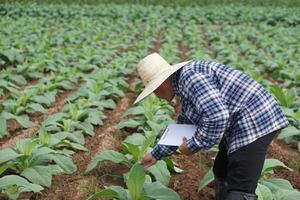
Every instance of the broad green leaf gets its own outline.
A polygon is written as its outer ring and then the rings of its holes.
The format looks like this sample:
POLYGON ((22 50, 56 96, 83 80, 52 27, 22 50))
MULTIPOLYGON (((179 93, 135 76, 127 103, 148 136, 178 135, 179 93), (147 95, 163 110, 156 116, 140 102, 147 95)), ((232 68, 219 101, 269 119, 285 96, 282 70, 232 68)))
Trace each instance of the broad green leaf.
POLYGON ((265 159, 264 166, 263 165, 262 175, 264 175, 272 171, 273 171, 274 168, 278 167, 282 167, 291 171, 292 171, 292 169, 288 167, 282 162, 276 159, 272 159, 273 158, 269 159, 265 159))
POLYGON ((94 125, 101 125, 103 124, 102 119, 101 113, 99 112, 90 112, 89 114, 89 118, 87 120, 88 122, 94 125))
POLYGON ((85 121, 85 122, 78 124, 76 126, 81 129, 86 133, 90 135, 90 136, 94 136, 94 128, 89 122, 85 121))
POLYGON ((32 103, 28 105, 34 112, 46 113, 47 111, 43 106, 37 103, 32 103))
POLYGON ((300 192, 296 190, 290 190, 280 189, 276 191, 274 197, 275 195, 275 200, 299 200, 300 198, 300 192))
POLYGON ((269 188, 264 185, 258 183, 258 185, 256 189, 256 195, 258 196, 258 200, 273 200, 274 198, 273 194, 269 188))
POLYGON ((24 115, 20 116, 16 116, 15 119, 25 128, 30 128, 34 126, 34 124, 29 120, 28 116, 24 115))
POLYGON ((261 180, 260 183, 266 186, 271 190, 273 191, 271 192, 274 192, 280 189, 293 190, 293 187, 289 181, 284 179, 276 178, 272 178, 265 180, 261 180))
POLYGON ((29 156, 31 155, 33 150, 36 148, 37 144, 35 140, 29 138, 22 140, 18 141, 15 147, 15 149, 21 153, 22 154, 29 156))
POLYGON ((154 174, 155 179, 163 184, 163 185, 168 186, 170 181, 171 176, 169 171, 165 162, 161 160, 162 161, 159 161, 154 165, 148 168, 147 171, 149 171, 153 176, 154 174))
POLYGON ((51 159, 64 170, 65 173, 70 174, 75 173, 73 172, 77 171, 77 169, 76 165, 73 163, 72 158, 69 157, 64 155, 58 154, 51 154, 47 156, 51 159))
POLYGON ((106 151, 105 151, 98 154, 96 156, 91 162, 88 166, 85 172, 86 173, 90 172, 92 170, 100 163, 104 161, 111 161, 111 162, 124 164, 125 166, 129 167, 130 163, 130 162, 127 158, 127 157, 120 153, 116 151, 110 150, 106 151))
POLYGON ((279 135, 278 134, 278 139, 283 139, 291 137, 298 135, 300 138, 300 130, 297 129, 293 126, 291 126, 286 128, 282 130, 281 131, 279 135))
POLYGON ((132 200, 139 200, 142 195, 143 190, 143 186, 145 182, 145 176, 146 176, 144 168, 139 164, 137 162, 130 170, 127 185, 132 200))
POLYGON ((11 77, 11 80, 15 82, 15 83, 19 85, 23 85, 27 84, 27 82, 25 78, 23 76, 19 75, 15 75, 11 77))
POLYGON ((17 153, 17 152, 10 148, 5 148, 7 149, 0 150, 0 164, 1 164, 10 160, 12 160, 22 155, 17 153))
POLYGON ((200 182, 198 187, 198 191, 202 190, 202 189, 212 182, 214 179, 214 175, 212 169, 212 167, 206 174, 200 182))
POLYGON ((23 187, 27 189, 26 191, 40 192, 44 188, 41 186, 36 184, 32 184, 25 179, 19 176, 15 175, 6 175, 8 176, 1 177, 0 180, 0 190, 4 190, 8 188, 10 186, 17 185, 19 187, 23 187))
POLYGON ((124 142, 123 141, 123 145, 126 149, 133 157, 135 161, 138 161, 141 153, 140 154, 140 150, 138 146, 136 145, 124 142))
POLYGON ((138 106, 130 108, 124 113, 124 116, 131 115, 140 115, 144 114, 145 111, 143 107, 141 106, 138 106))
POLYGON ((145 136, 144 136, 141 134, 136 133, 128 136, 127 137, 124 141, 126 143, 128 143, 140 146, 144 144, 142 143, 144 143, 146 139, 145 136))
POLYGON ((100 105, 105 108, 111 109, 115 109, 116 105, 116 104, 113 100, 109 99, 107 100, 101 100, 100 105))
POLYGON ((38 162, 42 162, 44 159, 44 157, 52 153, 55 153, 55 150, 52 149, 47 147, 41 147, 37 148, 33 149, 33 150, 31 154, 32 159, 30 160, 32 160, 31 164, 34 164, 38 162))
POLYGON ((63 118, 67 116, 67 114, 65 113, 57 113, 55 114, 54 114, 48 117, 47 120, 45 120, 42 124, 42 126, 46 126, 62 120, 63 118))
POLYGON ((120 130, 126 127, 131 128, 135 128, 140 125, 141 125, 141 123, 135 120, 131 119, 124 119, 126 120, 122 120, 116 127, 117 130, 120 130))
POLYGON ((131 200, 128 198, 127 191, 125 189, 119 186, 110 186, 104 190, 97 192, 93 195, 88 198, 87 200, 95 200, 100 198, 101 197, 112 197, 121 200, 131 200))
POLYGON ((48 98, 50 97, 43 96, 35 96, 31 99, 37 103, 42 104, 46 104, 44 105, 50 106, 50 105, 52 101, 52 100, 48 98))
POLYGON ((164 185, 159 182, 153 182, 155 183, 145 184, 144 188, 145 196, 151 198, 151 199, 160 200, 181 200, 181 199, 177 193, 173 190, 164 186, 164 185))
POLYGON ((36 184, 43 186, 49 187, 51 185, 52 175, 49 171, 48 167, 46 166, 35 166, 28 168, 24 169, 20 176, 22 176, 26 178, 33 183, 36 184))
POLYGON ((7 135, 7 129, 6 120, 2 115, 1 113, 0 116, 0 138, 1 138, 6 135, 7 135))
POLYGON ((68 132, 59 132, 55 134, 53 134, 54 137, 60 140, 67 139, 73 142, 83 145, 84 143, 84 138, 83 134, 79 131, 77 131, 72 133, 68 132))

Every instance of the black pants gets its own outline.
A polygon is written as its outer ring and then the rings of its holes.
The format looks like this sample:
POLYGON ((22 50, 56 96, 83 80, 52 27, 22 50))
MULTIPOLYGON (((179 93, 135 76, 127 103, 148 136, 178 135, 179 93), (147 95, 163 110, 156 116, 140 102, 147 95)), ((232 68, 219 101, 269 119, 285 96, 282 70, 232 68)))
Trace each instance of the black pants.
POLYGON ((222 139, 219 145, 219 151, 216 157, 214 164, 213 170, 214 174, 219 180, 223 181, 227 181, 228 187, 228 191, 238 191, 250 193, 254 194, 257 186, 257 183, 261 174, 261 173, 265 158, 267 149, 272 140, 278 131, 269 134, 258 139, 252 143, 239 149, 231 154, 227 155, 227 150, 222 139))

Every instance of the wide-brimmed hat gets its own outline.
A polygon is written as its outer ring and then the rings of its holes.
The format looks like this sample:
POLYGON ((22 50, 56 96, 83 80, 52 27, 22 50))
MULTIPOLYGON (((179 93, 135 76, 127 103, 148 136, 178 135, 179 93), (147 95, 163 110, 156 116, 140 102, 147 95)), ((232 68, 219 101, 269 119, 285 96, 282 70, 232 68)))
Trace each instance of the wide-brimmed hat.
POLYGON ((153 53, 140 60, 140 61, 137 65, 137 69, 138 73, 142 80, 145 85, 145 89, 142 92, 137 98, 134 103, 135 104, 142 100, 148 96, 154 91, 170 76, 190 61, 187 61, 172 65, 171 65, 162 57, 157 53, 153 53))

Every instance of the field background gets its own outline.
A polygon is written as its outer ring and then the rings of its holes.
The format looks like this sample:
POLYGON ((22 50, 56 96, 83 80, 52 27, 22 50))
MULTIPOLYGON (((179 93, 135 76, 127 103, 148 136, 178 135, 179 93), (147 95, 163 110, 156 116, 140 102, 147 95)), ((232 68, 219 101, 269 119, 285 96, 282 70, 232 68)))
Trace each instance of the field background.
MULTIPOLYGON (((158 52, 171 64, 191 59, 204 60, 214 60, 231 66, 246 73, 270 91, 278 101, 291 123, 292 127, 287 134, 295 134, 285 140, 276 139, 269 148, 267 157, 278 159, 294 171, 276 167, 274 174, 267 176, 287 179, 296 190, 300 190, 300 142, 300 13, 300 1, 285 0, 263 1, 190 1, 186 0, 170 1, 117 1, 95 0, 89 1, 48 0, 44 1, 0 1, 0 136, 0 152, 2 156, 8 153, 7 149, 12 148, 17 152, 21 151, 18 144, 33 145, 37 153, 42 146, 55 150, 57 154, 65 153, 67 158, 60 158, 42 165, 47 167, 55 163, 61 171, 48 176, 46 183, 40 180, 45 189, 41 193, 23 192, 19 199, 84 199, 107 186, 114 185, 126 186, 121 175, 129 171, 126 167, 111 163, 107 163, 98 167, 90 173, 84 174, 87 167, 97 154, 108 150, 123 151, 125 138, 135 133, 144 134, 148 131, 158 132, 168 122, 176 119, 180 111, 179 98, 172 102, 174 110, 168 104, 153 97, 143 105, 147 112, 138 113, 138 118, 123 115, 130 109, 142 86, 134 68, 139 59, 152 52, 158 52), (155 119, 155 115, 160 115, 158 110, 162 110, 165 120, 155 119), (145 119, 141 116, 145 113, 151 117, 145 119)), ((213 165, 214 151, 202 151, 190 157, 176 154, 171 157, 184 172, 171 174, 169 187, 177 191, 184 200, 213 199, 213 183, 197 193, 199 182, 213 165)), ((8 167, 2 163, 7 162, 13 166, 17 157, 0 160, 1 169, 0 178, 13 174, 20 175, 31 181, 24 173, 24 169, 31 167, 23 163, 19 166, 8 167)), ((27 154, 32 157, 35 150, 27 154)), ((3 193, 0 199, 7 199, 3 193)))

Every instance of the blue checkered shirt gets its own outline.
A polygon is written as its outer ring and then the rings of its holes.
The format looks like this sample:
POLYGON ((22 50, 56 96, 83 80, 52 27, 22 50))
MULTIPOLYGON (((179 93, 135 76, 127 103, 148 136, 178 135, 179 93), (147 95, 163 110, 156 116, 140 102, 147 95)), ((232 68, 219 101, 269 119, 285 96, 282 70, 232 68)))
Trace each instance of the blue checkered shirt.
MULTIPOLYGON (((175 94, 179 96, 181 100, 182 109, 177 121, 180 124, 193 124, 197 126, 197 130, 192 138, 188 140, 187 145, 190 151, 196 152, 202 149, 208 149, 219 143, 223 136, 229 154, 261 137, 278 130, 287 127, 289 123, 283 113, 275 99, 262 86, 245 74, 226 65, 211 61, 191 61, 172 75, 172 84, 175 94)), ((175 146, 158 145, 150 153, 158 160, 170 155, 179 148, 175 146)))

